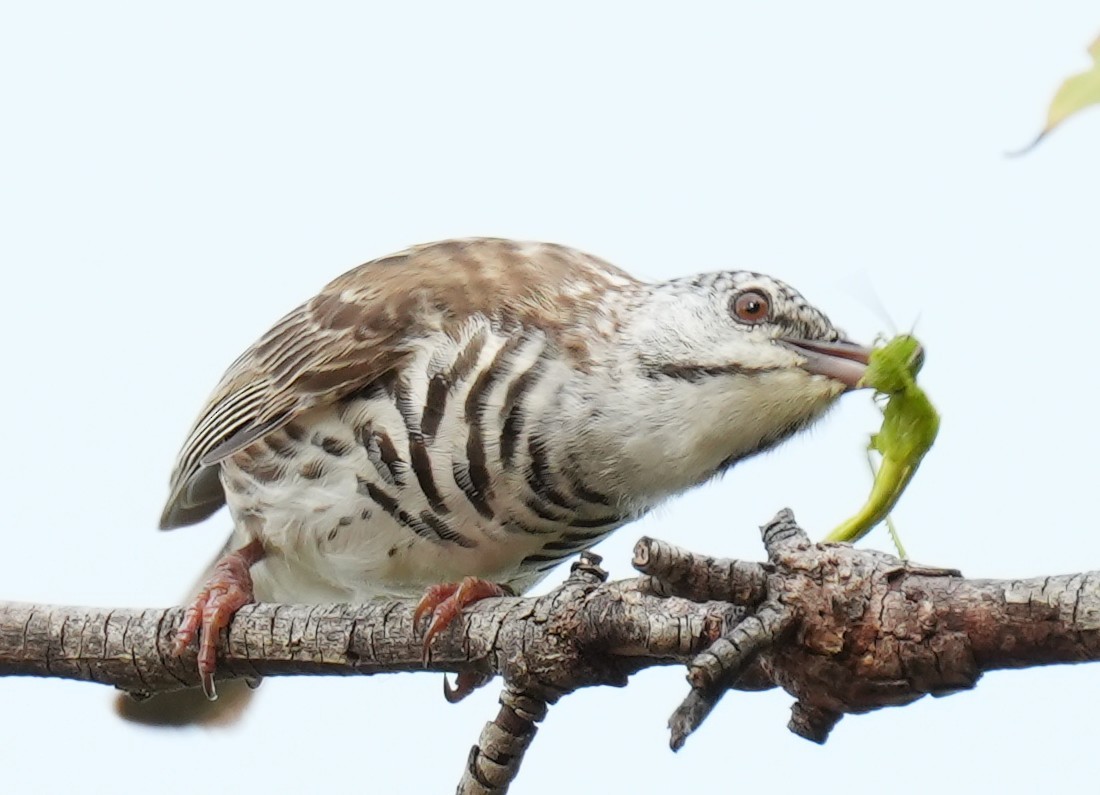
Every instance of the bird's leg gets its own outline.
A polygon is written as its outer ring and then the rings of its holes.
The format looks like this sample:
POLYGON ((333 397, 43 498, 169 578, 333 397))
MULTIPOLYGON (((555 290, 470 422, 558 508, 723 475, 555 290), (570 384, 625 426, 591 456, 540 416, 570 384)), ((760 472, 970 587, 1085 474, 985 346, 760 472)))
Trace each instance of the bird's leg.
POLYGON ((195 636, 199 635, 198 667, 205 695, 211 700, 217 699, 213 676, 216 668, 216 649, 219 632, 229 624, 233 616, 241 607, 254 601, 253 584, 250 572, 250 567, 264 556, 264 548, 259 540, 254 540, 242 548, 224 555, 216 564, 205 584, 191 602, 176 633, 173 653, 178 657, 189 647, 195 636))
POLYGON ((466 577, 459 583, 449 583, 434 585, 428 588, 417 605, 413 618, 414 626, 418 626, 422 618, 431 615, 431 621, 425 633, 423 643, 423 651, 425 662, 430 658, 430 645, 433 638, 452 623, 466 606, 486 598, 506 596, 513 596, 514 592, 506 586, 475 577, 466 577))

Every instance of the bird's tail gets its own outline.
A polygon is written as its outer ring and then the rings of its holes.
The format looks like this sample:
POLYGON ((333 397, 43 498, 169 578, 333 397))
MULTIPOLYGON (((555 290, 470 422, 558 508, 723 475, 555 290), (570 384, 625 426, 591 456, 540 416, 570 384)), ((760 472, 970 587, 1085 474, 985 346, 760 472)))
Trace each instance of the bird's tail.
MULTIPOLYGON (((139 724, 161 727, 179 727, 193 725, 215 727, 231 725, 239 719, 252 697, 254 691, 242 678, 219 683, 217 701, 208 700, 200 688, 190 688, 158 694, 139 700, 120 693, 115 702, 115 710, 122 718, 139 724)), ((205 584, 218 560, 237 545, 235 534, 231 534, 224 547, 205 569, 193 588, 189 592, 185 603, 191 600, 205 584)))
POLYGON ((116 696, 115 709, 118 715, 126 720, 139 724, 158 727, 180 727, 194 725, 217 727, 232 725, 239 719, 251 699, 253 692, 242 678, 223 682, 218 685, 218 700, 209 701, 200 688, 189 688, 157 694, 142 700, 137 700, 125 694, 116 696))

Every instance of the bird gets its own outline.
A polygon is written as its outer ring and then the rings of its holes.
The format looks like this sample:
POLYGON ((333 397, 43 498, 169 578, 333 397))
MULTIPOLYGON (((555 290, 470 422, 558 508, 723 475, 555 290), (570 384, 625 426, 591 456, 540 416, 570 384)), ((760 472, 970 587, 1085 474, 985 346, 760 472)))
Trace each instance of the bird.
POLYGON ((430 620, 425 644, 470 602, 492 595, 524 593, 562 563, 671 498, 782 442, 821 417, 840 395, 859 386, 871 350, 850 340, 792 286, 755 271, 728 269, 648 283, 595 256, 559 244, 470 237, 423 244, 367 262, 343 274, 280 320, 230 365, 192 425, 176 461, 160 526, 167 531, 203 521, 226 505, 234 527, 222 554, 193 595, 175 641, 178 655, 198 640, 200 674, 207 697, 215 697, 215 639, 237 609, 253 600, 295 603, 359 602, 380 597, 420 597, 418 612, 430 620))

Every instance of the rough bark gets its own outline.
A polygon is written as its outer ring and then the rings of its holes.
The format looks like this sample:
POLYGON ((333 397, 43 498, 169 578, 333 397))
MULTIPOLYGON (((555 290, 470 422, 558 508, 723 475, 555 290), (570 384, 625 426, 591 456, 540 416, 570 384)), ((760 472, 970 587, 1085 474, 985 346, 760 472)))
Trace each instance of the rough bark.
MULTIPOLYGON (((968 580, 955 571, 916 565, 882 553, 833 544, 812 544, 785 510, 763 529, 767 563, 713 559, 644 537, 636 547, 634 564, 644 576, 606 584, 596 556, 584 556, 563 585, 543 597, 489 599, 472 606, 434 642, 430 661, 424 662, 419 631, 412 624, 413 603, 405 601, 319 606, 252 604, 239 612, 219 644, 219 679, 290 675, 359 675, 423 669, 504 678, 501 708, 472 751, 458 791, 465 793, 505 793, 550 703, 581 687, 626 684, 630 673, 652 665, 687 664, 690 690, 670 720, 672 746, 678 749, 728 690, 782 687, 796 698, 789 727, 801 736, 821 743, 842 715, 907 704, 927 694, 944 695, 971 687, 988 670, 1096 660, 1100 655, 1100 572, 1021 580, 968 580)), ((200 684, 193 653, 177 659, 168 653, 183 609, 105 609, 5 603, 0 604, 0 675, 53 676, 108 684, 140 696, 200 684)))

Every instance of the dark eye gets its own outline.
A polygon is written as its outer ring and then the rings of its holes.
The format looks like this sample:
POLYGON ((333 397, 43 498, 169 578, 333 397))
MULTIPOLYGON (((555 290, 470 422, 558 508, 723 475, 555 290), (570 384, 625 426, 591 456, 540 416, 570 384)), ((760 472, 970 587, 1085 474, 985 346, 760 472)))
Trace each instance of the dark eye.
POLYGON ((757 324, 765 321, 769 318, 771 307, 769 298, 763 293, 757 290, 747 290, 736 295, 731 302, 731 307, 734 317, 741 322, 748 324, 757 324))

